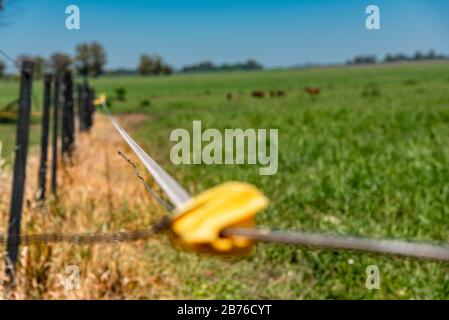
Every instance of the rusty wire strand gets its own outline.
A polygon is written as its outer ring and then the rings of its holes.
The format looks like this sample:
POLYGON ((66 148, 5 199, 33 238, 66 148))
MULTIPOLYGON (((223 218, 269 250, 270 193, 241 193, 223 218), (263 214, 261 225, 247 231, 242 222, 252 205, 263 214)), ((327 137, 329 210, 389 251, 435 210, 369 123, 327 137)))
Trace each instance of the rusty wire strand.
MULTIPOLYGON (((107 243, 111 243, 135 241, 152 238, 160 234, 168 228, 171 220, 167 217, 163 217, 163 218, 151 226, 149 229, 145 229, 119 232, 107 234, 103 233, 90 233, 68 234, 59 234, 53 233, 30 235, 20 235, 19 240, 22 245, 40 244, 63 243, 75 244, 80 245, 84 244, 107 243)), ((6 237, 0 233, 0 244, 6 243, 6 237)))

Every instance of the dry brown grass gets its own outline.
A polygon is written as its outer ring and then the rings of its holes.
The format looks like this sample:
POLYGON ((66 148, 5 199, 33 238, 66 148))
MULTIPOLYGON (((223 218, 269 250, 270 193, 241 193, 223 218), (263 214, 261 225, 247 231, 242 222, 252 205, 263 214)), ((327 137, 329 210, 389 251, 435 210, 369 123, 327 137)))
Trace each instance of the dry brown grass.
MULTIPOLYGON (((43 205, 34 200, 37 187, 38 153, 31 151, 28 160, 26 190, 22 226, 22 233, 33 234, 45 232, 67 233, 90 232, 114 232, 148 227, 154 219, 163 215, 163 209, 151 199, 135 175, 131 167, 116 153, 120 150, 134 159, 129 150, 105 117, 97 114, 95 126, 91 133, 78 137, 73 166, 64 166, 60 163, 59 178, 59 198, 50 198, 43 205)), ((5 290, 1 290, 2 298, 25 299, 112 299, 173 298, 172 293, 167 293, 166 287, 176 287, 176 279, 150 272, 161 267, 157 262, 145 257, 145 250, 152 246, 160 246, 157 240, 134 242, 109 245, 99 244, 91 246, 74 246, 66 244, 56 244, 48 246, 22 246, 16 281, 17 285, 16 290, 7 294, 5 290), (78 290, 68 290, 64 285, 73 273, 69 266, 76 266, 80 273, 80 286, 78 290)), ((8 216, 11 181, 10 170, 0 168, 0 233, 5 233, 8 216)), ((0 276, 4 277, 3 263, 0 264, 0 276)), ((4 258, 2 251, 0 258, 4 258)))

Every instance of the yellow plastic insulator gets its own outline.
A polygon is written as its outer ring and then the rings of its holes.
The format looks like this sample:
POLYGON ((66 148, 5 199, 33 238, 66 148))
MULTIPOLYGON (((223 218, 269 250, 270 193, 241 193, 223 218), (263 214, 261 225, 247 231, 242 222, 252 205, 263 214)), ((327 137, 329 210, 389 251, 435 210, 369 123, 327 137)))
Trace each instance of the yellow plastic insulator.
POLYGON ((269 200, 254 186, 246 183, 238 182, 228 182, 208 190, 202 193, 188 202, 186 204, 172 221, 170 230, 171 238, 175 243, 185 248, 200 252, 207 253, 230 255, 240 255, 249 253, 253 245, 253 241, 246 238, 238 237, 221 237, 221 231, 229 227, 255 227, 255 217, 257 213, 268 206, 269 200))
POLYGON ((106 95, 104 94, 100 94, 99 98, 95 99, 93 102, 94 105, 97 106, 104 104, 106 101, 106 95))

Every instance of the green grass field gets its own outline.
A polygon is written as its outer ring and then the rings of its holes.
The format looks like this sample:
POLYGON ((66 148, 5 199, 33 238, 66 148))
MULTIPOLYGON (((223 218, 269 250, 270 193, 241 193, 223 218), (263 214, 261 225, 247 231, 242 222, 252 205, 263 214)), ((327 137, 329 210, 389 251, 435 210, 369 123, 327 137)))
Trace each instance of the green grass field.
MULTIPOLYGON (((131 112, 147 114, 146 120, 133 128, 133 134, 146 150, 194 194, 228 180, 248 181, 258 186, 271 200, 271 207, 258 215, 258 224, 275 228, 378 237, 449 242, 449 64, 342 68, 186 75, 155 78, 123 77, 97 79, 92 82, 98 93, 104 92, 113 98, 114 88, 124 87, 128 93, 124 102, 112 100, 112 108, 115 113, 131 112), (274 128, 279 129, 279 172, 273 176, 259 176, 258 166, 216 165, 173 166, 170 161, 170 132, 177 128, 192 129, 192 120, 202 120, 203 128, 274 128), (250 97, 250 91, 255 90, 286 90, 288 97, 256 99, 250 97), (313 99, 303 91, 308 86, 321 88, 321 94, 313 99), (227 100, 226 93, 231 93, 239 99, 227 100), (149 100, 149 106, 141 106, 144 100, 149 100)), ((260 244, 249 258, 236 260, 202 257, 170 249, 162 256, 148 248, 148 259, 156 259, 170 265, 171 272, 176 272, 182 295, 193 298, 205 298, 366 299, 436 299, 449 298, 449 264, 360 253, 302 249, 290 246, 260 244), (381 290, 367 290, 365 268, 370 265, 378 265, 381 273, 381 290)), ((12 98, 14 89, 0 82, 0 106, 12 98)), ((7 134, 0 123, 0 140, 7 134)))

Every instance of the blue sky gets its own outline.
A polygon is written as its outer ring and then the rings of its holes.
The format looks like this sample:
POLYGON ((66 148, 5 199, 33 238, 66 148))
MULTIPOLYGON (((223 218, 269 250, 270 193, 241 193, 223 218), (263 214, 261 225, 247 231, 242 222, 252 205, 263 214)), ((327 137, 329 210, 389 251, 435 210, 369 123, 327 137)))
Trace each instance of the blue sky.
POLYGON ((220 63, 241 61, 251 57, 258 60, 268 67, 296 65, 310 62, 319 63, 343 62, 359 53, 369 53, 381 56, 388 52, 398 52, 413 53, 416 49, 425 50, 433 49, 449 55, 449 0, 443 0, 295 0, 127 0, 5 0, 13 6, 0 27, 0 48, 14 56, 22 53, 48 55, 55 51, 60 51, 73 54, 77 43, 96 40, 104 45, 108 54, 109 67, 135 67, 141 53, 156 53, 161 55, 171 64, 177 67, 207 59, 220 63), (79 5, 81 12, 81 31, 69 31, 65 29, 65 7, 71 4, 79 5), (365 28, 365 9, 370 3, 380 6, 382 30, 370 31, 365 28))

